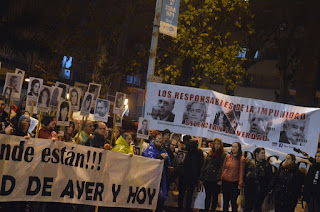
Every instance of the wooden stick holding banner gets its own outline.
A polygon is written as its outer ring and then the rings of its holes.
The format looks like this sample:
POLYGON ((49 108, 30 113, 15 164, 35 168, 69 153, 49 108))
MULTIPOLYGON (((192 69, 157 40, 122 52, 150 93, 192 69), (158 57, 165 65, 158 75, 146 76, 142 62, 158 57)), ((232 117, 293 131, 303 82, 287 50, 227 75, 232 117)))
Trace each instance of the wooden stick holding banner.
POLYGON ((11 114, 13 102, 13 99, 12 101, 10 97, 9 109, 8 122, 10 122, 11 114))
POLYGON ((202 137, 199 138, 198 148, 200 149, 202 145, 202 137))
POLYGON ((34 116, 33 115, 34 103, 34 102, 35 101, 31 101, 31 108, 30 117, 34 116))
POLYGON ((41 124, 42 115, 42 111, 40 111, 40 113, 37 127, 36 134, 35 138, 38 138, 39 134, 39 132, 41 124))
POLYGON ((85 119, 83 115, 81 122, 77 137, 76 142, 77 145, 79 143, 80 135, 84 122, 84 118, 85 119))
POLYGON ((142 156, 142 151, 143 139, 141 139, 140 142, 140 150, 139 155, 142 156))
POLYGON ((110 143, 112 147, 113 142, 112 144, 113 141, 113 139, 115 136, 114 137, 115 129, 116 126, 115 125, 117 115, 115 114, 114 113, 113 120, 113 125, 111 137, 110 143))

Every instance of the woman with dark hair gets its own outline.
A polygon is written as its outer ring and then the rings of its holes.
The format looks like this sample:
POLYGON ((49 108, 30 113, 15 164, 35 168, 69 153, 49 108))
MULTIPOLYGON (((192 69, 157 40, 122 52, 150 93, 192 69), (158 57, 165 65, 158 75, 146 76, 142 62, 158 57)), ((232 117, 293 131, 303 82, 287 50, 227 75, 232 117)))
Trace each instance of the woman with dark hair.
POLYGON ((297 202, 301 195, 301 191, 303 182, 304 181, 304 177, 296 163, 296 158, 294 154, 288 154, 282 166, 280 167, 272 181, 267 191, 274 191, 275 195, 275 212, 294 212, 297 202))
POLYGON ((311 212, 319 212, 320 210, 320 180, 319 176, 320 170, 320 152, 319 150, 316 154, 315 159, 308 157, 310 161, 311 163, 312 161, 312 166, 309 168, 304 188, 304 195, 303 195, 305 200, 308 204, 308 211, 311 212))
POLYGON ((75 130, 75 125, 73 121, 70 121, 69 126, 68 126, 64 128, 64 132, 63 141, 67 142, 71 142, 75 143, 74 142, 73 134, 75 130))
POLYGON ((44 88, 40 93, 38 104, 38 107, 42 107, 45 108, 49 107, 50 95, 50 90, 48 88, 44 88))
POLYGON ((69 110, 69 106, 68 102, 62 102, 60 106, 60 112, 58 121, 69 121, 69 116, 68 118, 69 110))
POLYGON ((29 96, 38 97, 39 93, 40 85, 40 81, 38 79, 34 79, 31 83, 31 87, 29 92, 28 95, 29 96))
POLYGON ((244 189, 245 201, 245 205, 244 212, 250 212, 253 210, 256 212, 262 212, 262 206, 264 199, 267 194, 267 189, 269 184, 272 179, 273 175, 272 171, 272 167, 269 162, 265 158, 265 149, 261 147, 257 147, 253 152, 254 158, 250 160, 248 160, 245 169, 245 185, 244 189))
POLYGON ((205 205, 205 211, 208 212, 211 204, 211 207, 212 211, 215 211, 218 201, 218 196, 222 182, 221 179, 221 172, 222 168, 226 155, 226 153, 224 153, 222 140, 219 138, 215 138, 213 141, 213 145, 211 150, 208 155, 205 161, 203 169, 200 176, 200 183, 204 185, 206 194, 205 205), (211 200, 212 197, 212 202, 211 200))
POLYGON ((226 156, 222 169, 222 174, 221 178, 222 178, 223 201, 223 212, 227 212, 229 207, 229 203, 231 200, 232 212, 237 212, 238 210, 237 202, 237 198, 240 192, 239 191, 243 186, 244 171, 245 165, 245 159, 243 155, 242 157, 242 153, 241 144, 238 142, 234 142, 231 148, 231 152, 226 156))

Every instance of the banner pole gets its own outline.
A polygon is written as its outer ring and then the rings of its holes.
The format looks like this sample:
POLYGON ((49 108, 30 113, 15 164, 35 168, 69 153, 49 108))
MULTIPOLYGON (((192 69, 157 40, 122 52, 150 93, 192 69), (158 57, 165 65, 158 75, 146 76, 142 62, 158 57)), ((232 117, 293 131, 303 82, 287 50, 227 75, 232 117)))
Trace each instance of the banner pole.
MULTIPOLYGON (((160 22, 161 13, 163 0, 157 0, 156 3, 155 13, 153 26, 152 37, 151 41, 149 58, 148 65, 146 80, 145 89, 145 93, 146 91, 150 75, 154 75, 154 71, 155 67, 157 50, 159 34, 160 22)), ((145 106, 145 102, 143 103, 142 112, 142 117, 144 117, 145 106)))
POLYGON ((42 111, 40 111, 39 120, 38 119, 38 124, 36 132, 36 134, 35 138, 38 138, 40 128, 41 124, 42 115, 42 111))
POLYGON ((8 120, 8 122, 10 122, 11 112, 12 111, 13 99, 12 101, 10 97, 9 109, 8 120))
POLYGON ((30 117, 34 116, 33 115, 34 103, 34 102, 35 101, 31 101, 31 108, 30 117))
POLYGON ((202 145, 202 137, 200 137, 199 140, 198 148, 200 149, 202 145))
POLYGON ((113 139, 115 136, 114 137, 115 129, 115 124, 116 118, 116 114, 114 114, 113 119, 113 125, 111 138, 110 143, 112 148, 112 143, 113 139))
POLYGON ((76 142, 77 145, 79 142, 80 135, 84 122, 84 117, 83 115, 81 122, 77 137, 76 142))
POLYGON ((95 212, 99 212, 98 211, 99 206, 95 206, 95 212))
POLYGON ((141 157, 142 153, 142 149, 143 139, 141 139, 140 142, 140 150, 139 154, 141 157))

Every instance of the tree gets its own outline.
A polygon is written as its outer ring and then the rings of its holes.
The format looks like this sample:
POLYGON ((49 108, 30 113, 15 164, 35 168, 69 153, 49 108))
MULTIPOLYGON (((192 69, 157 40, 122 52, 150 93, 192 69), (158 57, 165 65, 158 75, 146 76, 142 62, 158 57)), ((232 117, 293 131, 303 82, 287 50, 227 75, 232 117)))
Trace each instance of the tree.
POLYGON ((162 76, 165 82, 198 87, 205 87, 211 82, 221 82, 225 84, 226 93, 232 94, 235 88, 242 83, 242 78, 245 74, 245 70, 242 66, 244 60, 237 57, 242 49, 240 45, 241 36, 236 33, 253 33, 250 29, 250 22, 251 16, 248 8, 249 4, 247 1, 239 0, 227 1, 229 0, 182 0, 179 17, 178 35, 175 40, 166 36, 160 44, 158 54, 157 73, 162 76))

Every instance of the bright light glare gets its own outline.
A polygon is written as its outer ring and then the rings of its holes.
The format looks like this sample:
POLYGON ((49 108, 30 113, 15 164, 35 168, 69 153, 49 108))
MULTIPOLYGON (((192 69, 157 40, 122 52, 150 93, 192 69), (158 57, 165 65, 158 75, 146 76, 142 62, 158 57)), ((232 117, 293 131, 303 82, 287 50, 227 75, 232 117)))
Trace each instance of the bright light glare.
POLYGON ((69 93, 67 93, 67 97, 66 95, 67 100, 69 100, 69 93))
POLYGON ((126 107, 128 104, 128 99, 125 99, 124 104, 126 107))
POLYGON ((25 82, 29 82, 30 80, 31 79, 27 78, 26 77, 25 82))

